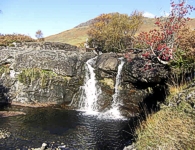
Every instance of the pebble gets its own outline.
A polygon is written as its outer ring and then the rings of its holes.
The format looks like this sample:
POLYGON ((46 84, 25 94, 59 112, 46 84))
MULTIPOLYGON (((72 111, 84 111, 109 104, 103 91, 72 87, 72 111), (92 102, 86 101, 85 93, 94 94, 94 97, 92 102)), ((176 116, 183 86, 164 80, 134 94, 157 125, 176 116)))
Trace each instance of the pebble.
POLYGON ((67 146, 65 145, 61 146, 57 146, 59 147, 54 149, 52 148, 47 148, 46 149, 47 145, 46 143, 43 143, 41 147, 42 148, 32 148, 28 150, 62 150, 67 146))
POLYGON ((5 129, 0 129, 0 139, 4 139, 10 137, 11 133, 9 132, 5 129))

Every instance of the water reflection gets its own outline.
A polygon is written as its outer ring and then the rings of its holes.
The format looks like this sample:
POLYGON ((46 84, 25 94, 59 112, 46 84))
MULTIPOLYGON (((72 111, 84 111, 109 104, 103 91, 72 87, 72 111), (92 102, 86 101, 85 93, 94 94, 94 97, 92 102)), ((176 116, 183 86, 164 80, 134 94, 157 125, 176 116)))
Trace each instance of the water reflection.
POLYGON ((11 148, 9 149, 14 149, 18 148, 22 149, 36 147, 40 147, 43 142, 45 142, 56 147, 60 145, 65 144, 68 149, 96 149, 105 150, 122 149, 126 145, 130 144, 131 135, 122 130, 128 130, 128 120, 101 120, 96 117, 98 116, 87 116, 82 114, 85 112, 81 112, 70 110, 59 109, 51 108, 34 108, 16 107, 11 109, 23 111, 28 115, 24 116, 24 115, 0 119, 0 128, 6 128, 10 133, 11 131, 11 136, 7 139, 0 139, 0 149, 11 148))

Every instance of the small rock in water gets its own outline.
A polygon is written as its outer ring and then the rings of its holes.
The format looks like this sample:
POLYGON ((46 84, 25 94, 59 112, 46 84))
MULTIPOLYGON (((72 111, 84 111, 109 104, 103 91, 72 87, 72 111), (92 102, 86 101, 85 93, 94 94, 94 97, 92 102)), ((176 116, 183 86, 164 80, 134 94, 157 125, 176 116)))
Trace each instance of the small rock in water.
POLYGON ((59 149, 62 150, 67 146, 65 145, 61 146, 58 146, 59 149))
POLYGON ((0 139, 4 139, 10 137, 11 133, 4 129, 0 129, 0 139))
POLYGON ((46 143, 43 143, 41 149, 41 150, 45 150, 45 149, 47 145, 46 143))
POLYGON ((43 143, 41 147, 42 148, 33 148, 30 150, 46 150, 46 148, 47 144, 45 143, 43 143))
POLYGON ((135 145, 133 143, 132 145, 126 146, 125 146, 123 150, 136 150, 135 145))

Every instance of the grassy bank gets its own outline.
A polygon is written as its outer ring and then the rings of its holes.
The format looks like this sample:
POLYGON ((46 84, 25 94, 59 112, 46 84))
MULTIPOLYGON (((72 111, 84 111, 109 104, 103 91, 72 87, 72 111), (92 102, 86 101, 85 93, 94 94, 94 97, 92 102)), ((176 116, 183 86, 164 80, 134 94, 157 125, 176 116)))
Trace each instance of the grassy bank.
POLYGON ((181 90, 181 89, 176 92, 172 92, 172 94, 168 96, 165 103, 168 105, 161 105, 161 110, 156 113, 155 113, 148 115, 146 121, 143 121, 139 127, 136 130, 137 139, 135 145, 137 150, 179 150, 177 149, 186 150, 191 150, 195 149, 195 114, 194 103, 190 102, 194 101, 193 96, 189 99, 185 98, 194 91, 195 86, 191 86, 186 90, 187 89, 181 90), (181 94, 185 92, 186 96, 186 97, 181 94), (181 96, 179 99, 178 96, 181 96))

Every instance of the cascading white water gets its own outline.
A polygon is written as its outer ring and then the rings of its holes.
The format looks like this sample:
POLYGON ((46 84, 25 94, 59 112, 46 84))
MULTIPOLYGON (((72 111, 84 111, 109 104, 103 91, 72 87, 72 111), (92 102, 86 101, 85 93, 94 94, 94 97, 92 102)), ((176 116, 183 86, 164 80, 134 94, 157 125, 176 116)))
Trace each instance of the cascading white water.
POLYGON ((120 61, 121 59, 121 63, 119 64, 116 78, 115 87, 114 86, 115 92, 112 97, 113 97, 113 102, 112 107, 114 107, 119 103, 118 99, 119 99, 118 95, 119 97, 119 92, 120 92, 119 88, 121 80, 121 74, 123 66, 125 62, 123 59, 124 58, 119 58, 120 61))
POLYGON ((98 118, 101 119, 126 119, 120 114, 119 107, 120 103, 121 105, 121 100, 119 97, 120 90, 121 76, 122 69, 125 62, 123 59, 124 58, 119 58, 120 62, 119 66, 118 64, 118 69, 116 78, 115 87, 115 92, 112 97, 113 97, 113 102, 111 106, 111 109, 107 111, 102 113, 98 113, 98 104, 97 105, 99 95, 101 94, 101 88, 98 87, 93 66, 96 61, 97 57, 90 59, 86 62, 85 70, 86 70, 84 85, 80 87, 81 96, 80 98, 78 108, 79 106, 79 110, 86 111, 87 116, 89 114, 96 115, 98 114, 98 118))
POLYGON ((115 87, 115 92, 112 97, 113 97, 113 102, 110 110, 107 111, 100 115, 99 118, 104 119, 124 119, 124 118, 121 114, 119 108, 119 104, 121 103, 120 100, 119 95, 120 91, 121 75, 122 69, 125 62, 123 59, 124 58, 119 58, 120 62, 121 61, 119 65, 118 64, 118 69, 116 79, 115 85, 114 89, 115 87))
POLYGON ((101 93, 100 87, 99 89, 96 84, 97 84, 96 77, 95 78, 94 68, 92 66, 95 62, 97 58, 96 56, 95 58, 89 59, 86 63, 85 69, 86 69, 85 81, 83 82, 85 83, 83 87, 82 85, 83 92, 80 99, 79 103, 79 107, 81 111, 82 110, 89 112, 87 113, 92 113, 98 111, 97 104, 98 97, 101 93))

